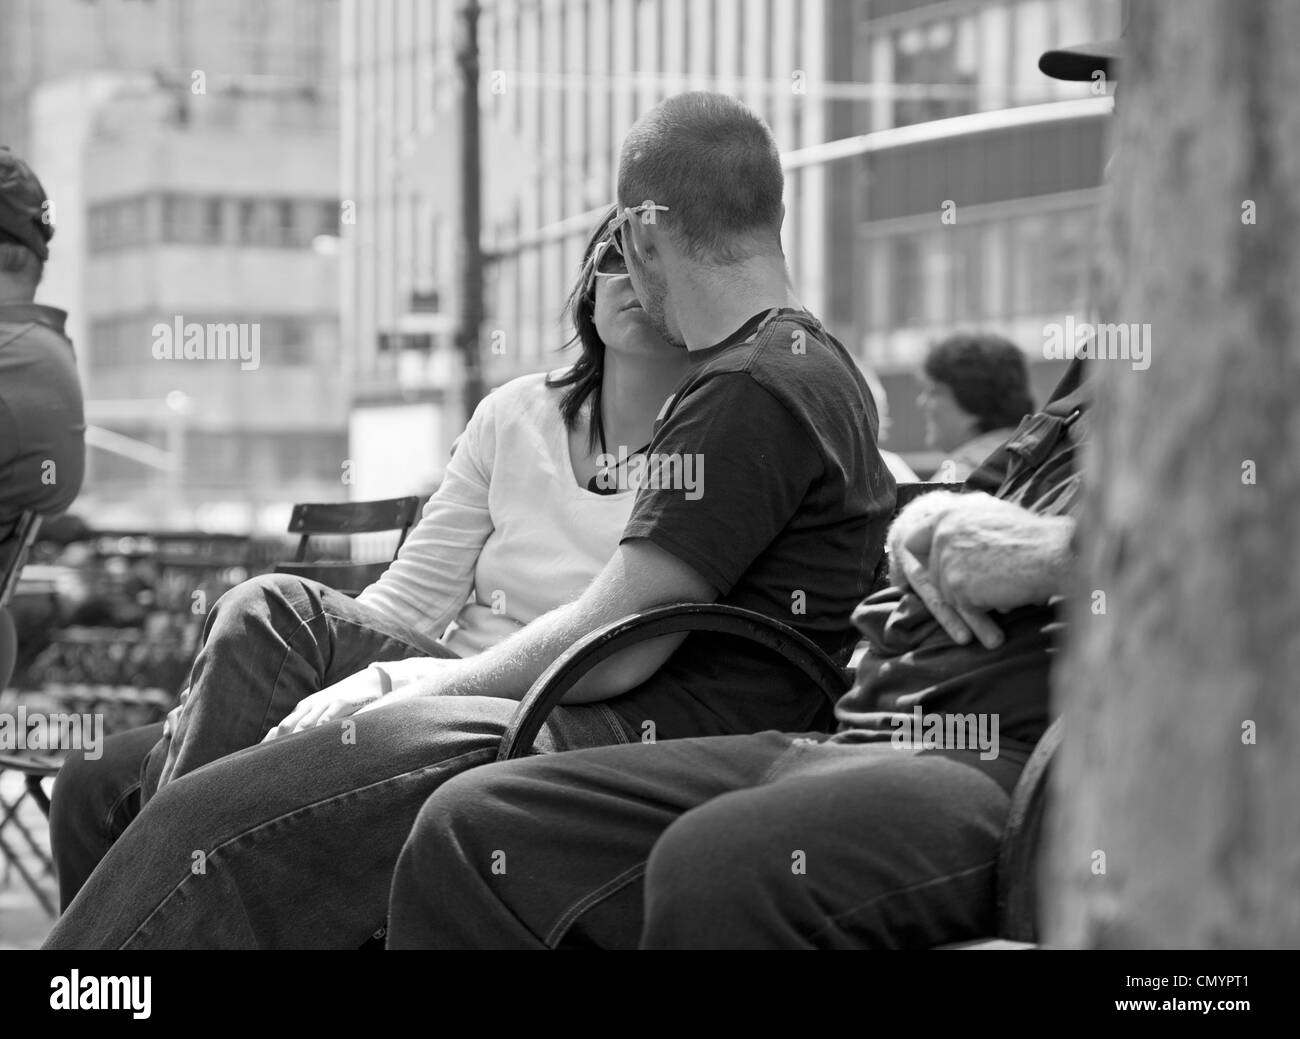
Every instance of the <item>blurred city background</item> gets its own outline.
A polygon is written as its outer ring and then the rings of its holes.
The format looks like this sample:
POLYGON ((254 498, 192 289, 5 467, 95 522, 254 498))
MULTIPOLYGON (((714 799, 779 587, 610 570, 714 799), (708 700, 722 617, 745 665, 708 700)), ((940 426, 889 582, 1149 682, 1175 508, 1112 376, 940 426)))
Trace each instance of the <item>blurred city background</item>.
MULTIPOLYGON (((56 206, 51 255, 36 301, 66 310, 86 398, 87 481, 69 516, 47 523, 13 602, 21 652, 9 694, 79 690, 80 704, 112 702, 120 725, 161 716, 184 680, 203 617, 195 604, 285 556, 291 505, 432 493, 474 396, 521 374, 564 366, 562 307, 595 217, 613 198, 620 140, 639 115, 669 94, 697 88, 740 96, 770 123, 787 165, 785 247, 797 293, 886 391, 889 419, 885 444, 927 477, 942 456, 926 446, 916 378, 927 347, 953 330, 993 330, 1024 349, 1040 402, 1065 365, 1042 360, 1043 325, 1086 312, 1108 97, 1040 75, 1036 58, 1046 49, 1119 34, 1120 0, 326 0, 0 0, 0 141, 30 163, 56 206), (153 326, 183 321, 259 326, 261 367, 155 359, 153 326), (467 8, 477 9, 477 163, 466 159, 467 8), (481 199, 479 253, 466 244, 466 205, 481 199), (956 224, 940 222, 946 201, 956 204, 956 224)), ((30 896, 6 863, 0 902, 0 947, 37 940, 49 918, 4 899, 30 896)), ((0 795, 12 803, 23 783, 7 772, 0 795)), ((21 808, 39 841, 42 822, 29 801, 21 808)))

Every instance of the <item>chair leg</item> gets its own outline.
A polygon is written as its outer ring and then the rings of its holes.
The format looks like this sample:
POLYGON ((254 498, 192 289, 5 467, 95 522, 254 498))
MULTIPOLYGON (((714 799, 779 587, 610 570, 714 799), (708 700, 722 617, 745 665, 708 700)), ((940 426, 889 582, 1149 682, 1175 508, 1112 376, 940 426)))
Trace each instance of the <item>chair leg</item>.
MULTIPOLYGON (((33 854, 42 865, 44 874, 53 876, 55 872, 52 858, 45 850, 18 814, 18 810, 23 802, 31 793, 27 790, 10 804, 0 801, 4 809, 3 817, 0 817, 0 833, 7 826, 12 825, 21 835, 33 854)), ((48 800, 42 788, 39 793, 48 806, 48 800)), ((26 777, 30 783, 32 777, 26 777)), ((42 801, 38 800, 38 806, 42 801)))
POLYGON ((33 877, 21 860, 14 852, 0 833, 0 854, 4 857, 7 864, 12 866, 19 874, 31 890, 42 907, 51 918, 57 917, 58 913, 53 903, 46 892, 37 879, 33 877))
POLYGON ((51 802, 43 786, 42 777, 34 774, 26 774, 25 781, 27 790, 36 802, 44 817, 48 820, 50 812, 51 802))
MULTIPOLYGON (((27 774, 25 778, 26 789, 36 803, 44 818, 48 821, 50 813, 51 801, 44 788, 42 777, 35 774, 27 774)), ((51 856, 42 851, 39 856, 44 866, 44 875, 51 877, 55 876, 54 864, 51 856)))

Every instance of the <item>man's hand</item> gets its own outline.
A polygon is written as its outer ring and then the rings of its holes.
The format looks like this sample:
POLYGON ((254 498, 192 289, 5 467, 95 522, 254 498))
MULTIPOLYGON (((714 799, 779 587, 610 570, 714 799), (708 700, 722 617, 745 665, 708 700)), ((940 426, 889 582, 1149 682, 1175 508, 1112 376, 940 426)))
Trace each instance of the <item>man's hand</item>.
POLYGON ((974 635, 987 648, 995 648, 1002 643, 1002 633, 987 614, 946 601, 929 574, 930 545, 936 528, 953 511, 962 507, 966 495, 945 491, 934 491, 920 497, 907 506, 891 526, 887 539, 890 581, 894 587, 912 590, 922 601, 929 611, 957 644, 966 645, 974 635))
POLYGON ((906 590, 911 584, 904 565, 906 555, 903 550, 905 544, 924 544, 923 560, 928 558, 928 548, 935 526, 944 516, 961 502, 963 496, 954 492, 934 491, 918 497, 902 511, 892 524, 888 532, 886 545, 889 563, 889 580, 894 587, 906 590))
POLYGON ((961 506, 948 511, 935 525, 926 549, 929 575, 943 600, 959 609, 1008 611, 1024 605, 1043 603, 1064 591, 1070 567, 1074 519, 1064 516, 1042 516, 984 493, 964 494, 961 506))
POLYGON ((300 701, 293 711, 267 733, 262 743, 269 742, 279 737, 304 730, 355 714, 368 707, 377 704, 386 694, 386 683, 382 675, 372 668, 367 668, 300 701))
POLYGON ((985 648, 994 649, 1004 640, 1001 631, 987 614, 962 604, 947 602, 924 565, 906 546, 898 549, 906 580, 906 587, 910 587, 921 599, 929 611, 957 644, 966 645, 974 634, 985 648))
POLYGON ((1062 590, 1069 563, 1069 545, 1075 521, 1067 517, 1044 517, 983 493, 932 492, 919 499, 902 512, 889 532, 890 578, 894 586, 913 590, 957 644, 965 645, 973 635, 987 648, 995 648, 1002 643, 1002 633, 987 613, 1045 601, 1062 590))

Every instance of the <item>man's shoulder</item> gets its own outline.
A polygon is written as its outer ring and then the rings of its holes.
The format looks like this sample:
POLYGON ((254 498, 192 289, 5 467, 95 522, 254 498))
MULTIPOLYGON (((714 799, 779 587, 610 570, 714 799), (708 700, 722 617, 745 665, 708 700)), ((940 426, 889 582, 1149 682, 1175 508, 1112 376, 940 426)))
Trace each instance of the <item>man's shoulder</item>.
POLYGON ((860 371, 841 344, 807 312, 775 317, 748 341, 726 349, 702 362, 686 379, 670 402, 668 412, 686 408, 726 407, 734 418, 756 434, 759 430, 750 401, 767 406, 774 402, 808 437, 809 441, 835 453, 836 447, 859 435, 869 424, 869 392, 860 371))
POLYGON ((809 417, 820 426, 828 414, 848 415, 855 424, 863 420, 869 398, 869 391, 859 368, 839 340, 810 314, 777 318, 754 343, 755 349, 747 370, 761 387, 798 415, 809 417))
POLYGON ((63 338, 68 313, 58 308, 32 302, 0 304, 0 326, 9 329, 19 329, 33 326, 63 338))
POLYGON ((687 385, 697 385, 711 378, 733 374, 745 376, 781 400, 802 399, 814 391, 860 397, 865 384, 857 367, 845 348, 815 317, 805 312, 781 313, 765 324, 750 340, 727 349, 703 362, 687 385))
POLYGON ((65 333, 66 313, 53 307, 33 303, 29 304, 0 304, 0 347, 20 340, 33 344, 33 349, 41 349, 43 344, 57 343, 68 349, 72 346, 65 333))

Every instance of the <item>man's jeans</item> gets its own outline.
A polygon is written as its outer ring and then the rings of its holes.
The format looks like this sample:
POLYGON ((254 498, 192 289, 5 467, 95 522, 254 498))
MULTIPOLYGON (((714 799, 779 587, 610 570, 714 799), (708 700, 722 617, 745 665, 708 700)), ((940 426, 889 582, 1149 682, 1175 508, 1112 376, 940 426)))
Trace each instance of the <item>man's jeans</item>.
POLYGON ((982 762, 978 752, 893 746, 890 742, 845 744, 817 735, 766 734, 677 740, 508 762, 460 776, 439 788, 420 813, 397 866, 390 908, 389 948, 805 948, 928 947, 994 933, 997 856, 1012 790, 1031 748, 1003 743, 999 757, 982 762))
MULTIPOLYGON (((271 574, 251 579, 228 591, 214 606, 205 624, 202 646, 193 665, 186 711, 188 726, 172 777, 173 781, 203 765, 256 744, 305 697, 362 670, 371 662, 453 654, 345 595, 316 582, 289 575, 271 574)), ((62 905, 65 910, 103 856, 156 790, 170 746, 160 723, 107 738, 100 759, 88 762, 80 752, 73 752, 59 774, 51 802, 51 836, 62 905)))

